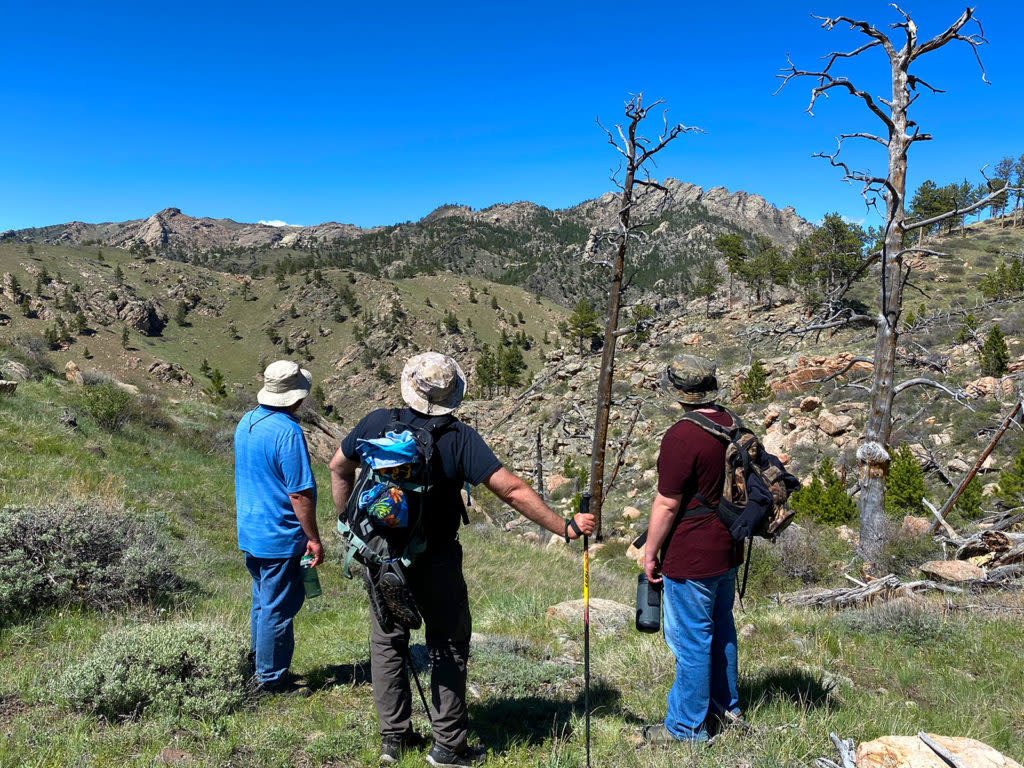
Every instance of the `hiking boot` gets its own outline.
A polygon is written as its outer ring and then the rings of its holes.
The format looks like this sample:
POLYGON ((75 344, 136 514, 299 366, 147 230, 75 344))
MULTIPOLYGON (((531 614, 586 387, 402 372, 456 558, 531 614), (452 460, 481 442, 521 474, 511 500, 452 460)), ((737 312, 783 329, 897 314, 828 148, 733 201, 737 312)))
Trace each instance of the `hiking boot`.
POLYGON ((657 747, 677 745, 682 744, 705 745, 709 742, 706 733, 702 733, 696 737, 691 739, 680 739, 676 737, 666 728, 664 724, 643 726, 642 735, 644 743, 648 745, 657 747))
POLYGON ((483 762, 483 755, 475 750, 465 747, 457 751, 435 744, 428 754, 426 759, 428 763, 436 768, 462 768, 479 765, 483 762))
POLYGON ((400 575, 392 571, 387 571, 381 575, 378 584, 378 589, 381 599, 391 616, 398 625, 410 629, 418 629, 422 623, 422 619, 413 599, 411 592, 400 575))
POLYGON ((381 736, 381 749, 379 759, 379 764, 391 765, 396 764, 407 751, 424 746, 426 742, 423 736, 413 730, 404 735, 387 734, 381 736))
POLYGON ((306 685, 296 683, 293 679, 287 679, 267 684, 261 683, 257 683, 254 688, 254 694, 256 698, 262 698, 272 696, 278 696, 292 698, 307 698, 312 695, 311 689, 306 685))
POLYGON ((407 747, 406 740, 399 736, 383 736, 382 739, 379 761, 380 764, 390 765, 397 764, 407 747))

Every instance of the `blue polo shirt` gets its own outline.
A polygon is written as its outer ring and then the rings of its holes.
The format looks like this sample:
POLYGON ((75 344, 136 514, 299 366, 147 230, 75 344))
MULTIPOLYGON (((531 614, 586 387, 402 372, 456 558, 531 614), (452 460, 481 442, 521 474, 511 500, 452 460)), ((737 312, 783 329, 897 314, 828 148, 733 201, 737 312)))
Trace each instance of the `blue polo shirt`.
POLYGON ((311 469, 307 445, 298 420, 286 412, 261 406, 243 416, 236 429, 234 437, 235 457, 235 491, 238 544, 240 549, 256 557, 269 558, 285 558, 303 554, 308 541, 292 508, 289 494, 311 489, 316 503, 316 483, 311 469))

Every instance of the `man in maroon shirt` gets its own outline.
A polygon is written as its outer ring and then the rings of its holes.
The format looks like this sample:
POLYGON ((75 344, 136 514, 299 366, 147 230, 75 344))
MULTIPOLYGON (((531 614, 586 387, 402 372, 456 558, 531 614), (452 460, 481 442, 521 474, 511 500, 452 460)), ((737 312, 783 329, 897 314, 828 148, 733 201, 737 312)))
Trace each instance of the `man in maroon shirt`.
MULTIPOLYGON (((653 743, 708 740, 706 721, 716 716, 738 715, 736 632, 732 614, 736 567, 742 560, 742 542, 736 542, 715 511, 724 485, 725 443, 690 421, 679 421, 664 434, 659 457, 657 494, 652 507, 644 566, 649 582, 664 584, 664 628, 666 640, 676 659, 676 677, 668 696, 665 723, 645 728, 645 738, 653 743)), ((728 411, 714 404, 719 395, 715 362, 700 357, 683 355, 671 361, 662 382, 672 389, 685 410, 698 412, 723 427, 734 423, 728 411)))

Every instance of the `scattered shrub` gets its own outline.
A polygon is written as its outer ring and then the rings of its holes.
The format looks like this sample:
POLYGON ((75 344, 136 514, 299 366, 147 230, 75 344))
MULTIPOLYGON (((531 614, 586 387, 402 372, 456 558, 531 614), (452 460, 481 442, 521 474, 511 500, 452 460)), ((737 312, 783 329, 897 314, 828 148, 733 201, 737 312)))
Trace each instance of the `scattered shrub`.
POLYGON ((101 428, 114 432, 118 431, 140 414, 140 406, 134 395, 108 380, 95 385, 83 387, 77 395, 77 402, 101 428))
POLYGON ((772 545, 757 540, 751 558, 749 581, 751 591, 762 594, 783 591, 802 586, 827 582, 836 575, 836 563, 846 561, 852 555, 850 545, 840 539, 833 528, 809 522, 788 527, 772 545))
POLYGON ((4 341, 0 346, 4 353, 4 357, 24 365, 29 371, 32 378, 37 380, 47 375, 56 375, 56 368, 47 353, 48 349, 46 341, 40 334, 24 334, 10 341, 4 341))
POLYGON ((850 630, 868 633, 886 633, 895 635, 912 642, 922 642, 936 639, 942 635, 946 628, 940 616, 918 602, 907 599, 898 599, 874 605, 866 609, 851 611, 844 615, 844 623, 850 630))
POLYGON ((922 563, 942 557, 941 546, 928 536, 920 536, 904 532, 896 521, 889 520, 886 526, 885 545, 877 567, 884 572, 889 572, 901 576, 919 576, 917 569, 922 563))
POLYGON ((52 686, 53 695, 73 708, 107 718, 137 717, 146 712, 203 717, 215 717, 229 712, 243 702, 247 647, 233 631, 216 625, 199 623, 164 623, 119 628, 103 637, 91 655, 67 668, 52 686))
POLYGON ((158 599, 177 590, 181 585, 173 570, 175 560, 167 548, 165 530, 156 521, 136 518, 124 510, 99 501, 75 501, 44 507, 7 507, 0 511, 0 616, 19 616, 48 606, 74 604, 103 609, 120 607, 137 601, 158 599))

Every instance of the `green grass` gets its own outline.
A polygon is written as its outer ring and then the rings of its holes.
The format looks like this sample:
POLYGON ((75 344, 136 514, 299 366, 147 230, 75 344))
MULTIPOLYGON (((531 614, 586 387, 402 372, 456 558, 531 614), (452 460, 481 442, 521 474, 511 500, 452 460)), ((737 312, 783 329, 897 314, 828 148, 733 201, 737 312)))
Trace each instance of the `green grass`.
MULTIPOLYGON (((123 622, 175 619, 212 621, 244 633, 248 619, 248 577, 235 546, 230 433, 235 415, 213 407, 184 404, 167 406, 172 416, 193 426, 160 433, 132 424, 117 434, 106 433, 80 414, 77 433, 60 425, 57 418, 72 401, 71 386, 52 380, 23 384, 15 398, 0 400, 0 503, 44 502, 71 494, 120 500, 133 510, 157 509, 168 513, 186 577, 196 584, 164 610, 140 606, 128 612, 105 614, 75 609, 52 611, 0 630, 0 733, 0 766, 149 766, 166 746, 192 754, 190 765, 259 766, 373 766, 378 742, 367 668, 367 606, 359 581, 345 581, 334 558, 320 570, 325 596, 307 604, 297 618, 295 671, 306 676, 317 692, 308 700, 269 701, 208 722, 151 715, 136 721, 107 722, 65 710, 49 697, 49 684, 65 666, 88 654, 106 630, 123 622)), ((661 719, 675 666, 661 637, 630 633, 593 641, 593 764, 624 766, 801 766, 831 751, 829 731, 859 740, 921 730, 979 738, 1018 760, 1024 759, 1024 670, 1018 649, 1024 644, 1024 626, 1017 620, 961 612, 940 615, 941 605, 931 605, 942 631, 923 640, 877 624, 852 623, 848 616, 780 609, 767 599, 754 597, 736 614, 737 626, 753 625, 740 645, 741 697, 757 736, 727 732, 710 752, 691 754, 684 748, 655 751, 636 747, 640 725, 661 719)), ((487 638, 475 644, 470 664, 472 738, 492 750, 487 766, 579 767, 584 763, 580 626, 552 627, 545 622, 546 606, 580 596, 579 552, 544 552, 496 530, 470 526, 462 534, 475 630, 487 638)), ((635 579, 623 558, 602 552, 593 562, 593 595, 629 603, 635 579)), ((321 529, 330 530, 332 516, 325 469, 319 466, 321 529)), ((424 734, 429 728, 416 700, 414 724, 424 734)), ((403 766, 423 765, 423 755, 410 755, 403 766)))

